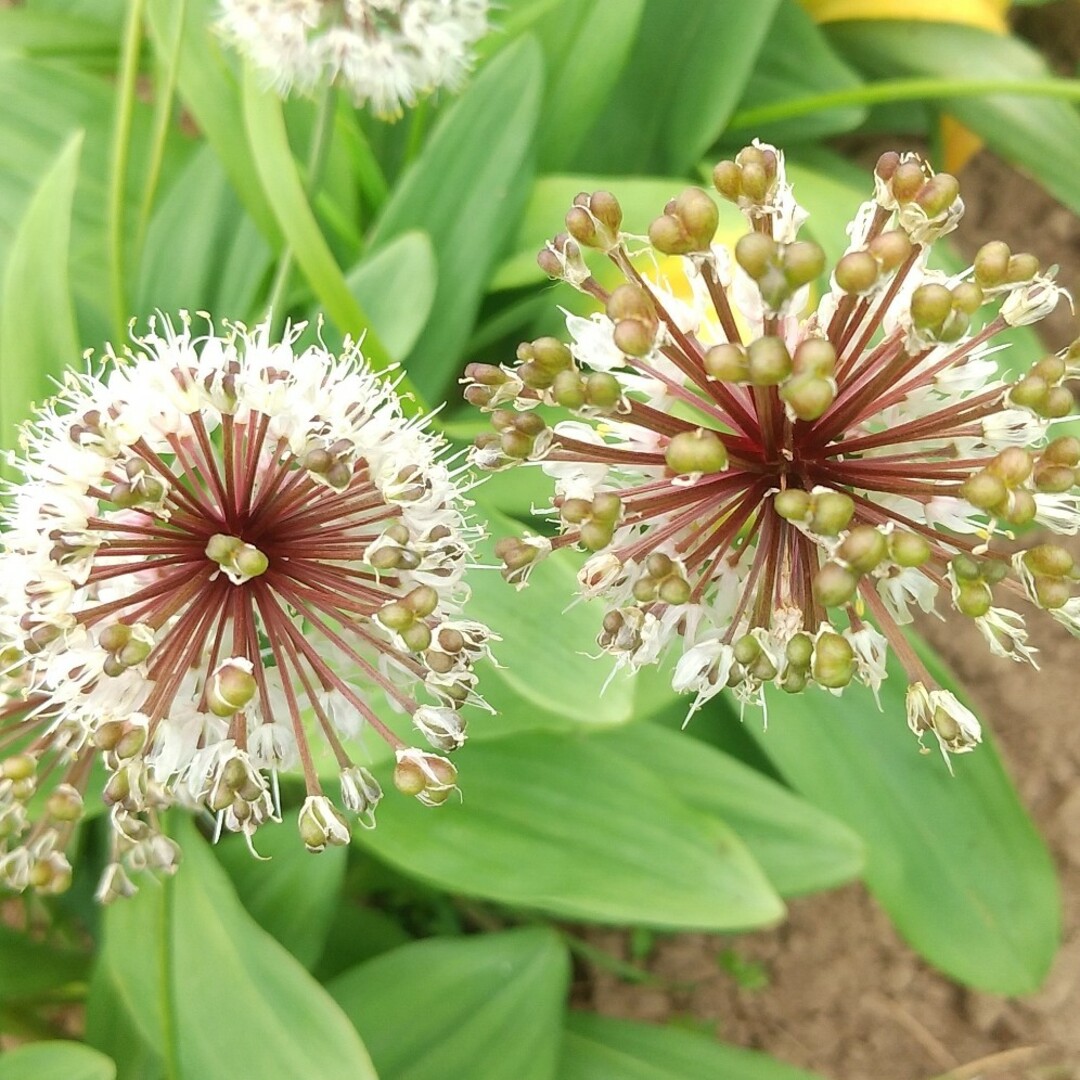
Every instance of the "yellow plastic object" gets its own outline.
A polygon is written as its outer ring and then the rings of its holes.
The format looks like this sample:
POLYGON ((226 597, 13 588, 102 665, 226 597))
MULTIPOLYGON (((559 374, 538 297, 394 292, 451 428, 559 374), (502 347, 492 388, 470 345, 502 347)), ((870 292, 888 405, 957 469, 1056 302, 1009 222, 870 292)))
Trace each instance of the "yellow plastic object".
MULTIPOLYGON (((817 23, 887 19, 934 22, 965 25, 1002 35, 1008 32, 1006 15, 1012 0, 872 0, 799 0, 805 9, 817 23)), ((952 173, 958 172, 984 144, 980 138, 953 118, 946 115, 941 118, 941 137, 944 155, 943 168, 952 173)))
POLYGON ((886 19, 943 22, 970 26, 1001 34, 1008 32, 1005 15, 1010 5, 1009 0, 950 0, 944 3, 940 0, 801 0, 802 5, 817 23, 857 20, 877 20, 886 19))

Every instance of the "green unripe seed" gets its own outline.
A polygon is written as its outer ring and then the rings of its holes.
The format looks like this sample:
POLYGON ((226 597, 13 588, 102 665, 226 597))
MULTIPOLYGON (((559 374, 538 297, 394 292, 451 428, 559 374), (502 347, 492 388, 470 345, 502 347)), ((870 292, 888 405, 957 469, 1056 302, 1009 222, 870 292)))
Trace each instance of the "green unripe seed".
POLYGON ((853 599, 857 589, 858 579, 855 573, 835 562, 826 562, 815 575, 813 582, 813 592, 816 599, 827 608, 845 605, 853 599))
POLYGON ((681 222, 693 246, 692 250, 701 251, 708 250, 716 233, 719 222, 719 212, 715 203, 701 187, 688 187, 675 199, 675 214, 681 222))
POLYGON ((586 403, 586 395, 584 381, 578 372, 573 370, 567 370, 559 373, 556 377, 552 386, 552 393, 556 403, 565 408, 572 409, 579 409, 586 403))
POLYGON ((1035 255, 1028 253, 1021 253, 1010 256, 1006 273, 1006 282, 1011 283, 1018 283, 1030 281, 1037 275, 1040 267, 1039 260, 1035 255))
POLYGON ((797 241, 787 245, 782 252, 782 268, 788 283, 794 287, 798 287, 813 281, 823 272, 825 265, 825 254, 820 245, 809 241, 797 241))
POLYGON ((836 354, 834 346, 825 338, 808 338, 798 345, 792 358, 793 371, 796 375, 811 374, 821 376, 831 376, 835 368, 836 354))
POLYGON ((837 554, 855 573, 862 574, 868 573, 880 564, 888 553, 888 540, 876 527, 869 525, 857 525, 848 534, 839 546, 837 554))
POLYGON ((622 391, 618 379, 610 373, 596 372, 589 375, 585 381, 585 390, 589 404, 597 408, 608 410, 613 409, 621 399, 622 391))
POLYGON ((737 200, 742 192, 742 170, 734 161, 725 160, 718 163, 713 170, 712 178, 714 186, 718 192, 726 199, 733 202, 737 200))
POLYGON ((1080 438, 1073 436, 1061 436, 1051 441, 1043 452, 1041 460, 1074 468, 1080 465, 1080 438))
POLYGON ((393 631, 400 631, 412 624, 415 619, 415 613, 405 604, 398 601, 391 601, 376 613, 376 617, 381 624, 393 631))
POLYGON ((1064 577, 1071 572, 1075 563, 1071 554, 1064 548, 1058 545, 1050 544, 1042 544, 1029 549, 1023 556, 1024 562, 1033 573, 1053 577, 1064 577))
POLYGON ((712 378, 726 382, 741 383, 749 380, 749 363, 745 350, 739 345, 726 343, 711 347, 705 354, 703 362, 706 371, 712 378))
POLYGON ((1037 466, 1034 475, 1034 482, 1038 492, 1060 494, 1070 491, 1076 485, 1076 474, 1073 469, 1063 465, 1041 464, 1037 466))
POLYGON ((834 276, 837 286, 846 293, 855 294, 863 293, 873 287, 877 280, 881 269, 877 261, 869 251, 856 251, 845 254, 838 262, 834 270, 834 276))
POLYGON ((960 485, 958 494, 974 506, 985 511, 991 511, 1001 506, 1008 494, 1007 488, 1002 480, 986 470, 981 470, 960 485))
POLYGON ((1031 493, 1022 489, 1010 493, 1008 504, 1002 516, 1012 525, 1021 526, 1029 524, 1034 520, 1038 510, 1034 497, 1031 493))
POLYGON ((619 496, 612 492, 602 492, 595 495, 592 502, 592 515, 594 519, 610 523, 614 523, 620 517, 622 508, 622 501, 619 496))
POLYGON ((981 580, 982 572, 979 562, 968 555, 959 554, 951 560, 950 565, 954 575, 958 581, 968 581, 981 580))
POLYGON ((1007 274, 1009 261, 1011 254, 1009 247, 1006 243, 999 241, 992 241, 982 246, 976 254, 974 261, 975 281, 984 288, 991 288, 1003 283, 1007 274))
POLYGON ((1041 413, 1045 418, 1058 419, 1068 416, 1073 412, 1075 401, 1071 390, 1065 386, 1054 386, 1049 389, 1046 399, 1042 406, 1041 413))
POLYGON ((679 605, 686 604, 690 599, 692 590, 688 582, 679 576, 672 576, 665 579, 661 584, 659 590, 659 598, 670 605, 679 605))
POLYGON ((850 496, 840 492, 824 492, 813 496, 813 511, 810 527, 813 532, 828 536, 836 536, 847 527, 854 514, 855 506, 850 496))
POLYGON ((694 245, 678 218, 670 214, 664 214, 653 220, 648 229, 649 241, 658 252, 668 255, 684 255, 694 250, 694 245))
POLYGON ((848 685, 855 673, 856 667, 853 649, 846 639, 836 633, 826 632, 819 636, 815 644, 812 667, 813 677, 819 685, 832 689, 838 689, 848 685))
POLYGON ((750 382, 756 386, 772 386, 781 384, 791 373, 792 361, 785 344, 779 337, 765 336, 754 340, 748 347, 747 354, 750 382))
POLYGON ((804 633, 797 633, 791 638, 786 647, 785 654, 788 664, 797 668, 804 669, 809 667, 812 659, 813 651, 813 642, 809 635, 804 633))
POLYGON ((566 345, 554 337, 546 336, 532 342, 532 354, 531 359, 544 370, 553 375, 572 366, 573 362, 572 354, 566 345))
POLYGON ((736 261, 751 278, 756 281, 763 277, 768 269, 775 264, 777 257, 777 245, 771 238, 761 233, 751 232, 741 237, 736 244, 735 251, 736 261))
POLYGON ((870 241, 868 248, 869 252, 879 263, 883 272, 889 273, 897 269, 910 257, 913 250, 913 246, 906 233, 901 230, 892 230, 881 234, 870 241))
POLYGON ((1059 382, 1064 376, 1066 372, 1066 365, 1064 360, 1060 357, 1048 355, 1033 365, 1031 372, 1046 380, 1050 384, 1059 382))
POLYGON ((1071 589, 1068 582, 1060 578, 1044 576, 1036 576, 1034 580, 1034 590, 1039 604, 1043 609, 1053 610, 1064 606, 1069 600, 1071 596, 1071 589))
POLYGON ((931 546, 925 538, 913 532, 901 531, 895 531, 889 536, 888 543, 890 556, 893 562, 902 567, 911 568, 923 565, 931 557, 931 546))
POLYGON ((758 641, 750 634, 745 634, 733 643, 733 653, 735 658, 740 664, 747 666, 753 663, 761 652, 761 647, 758 641))
POLYGON ((636 319, 625 319, 615 324, 612 336, 615 345, 624 353, 629 356, 644 357, 653 349, 656 338, 656 324, 650 325, 636 319))
POLYGON ((925 182, 925 177, 921 167, 916 161, 908 161, 898 165, 891 178, 891 189, 895 199, 902 204, 912 201, 922 188, 925 182))
POLYGON ((430 647, 432 638, 430 628, 424 622, 415 622, 400 632, 403 641, 408 649, 415 653, 420 653, 425 651, 430 647))
POLYGON ((983 290, 977 283, 968 281, 960 284, 953 288, 952 292, 954 309, 958 309, 968 315, 973 314, 982 304, 984 300, 983 290))
POLYGON ((651 576, 659 580, 668 576, 674 572, 675 566, 670 557, 661 552, 654 552, 648 556, 645 562, 645 570, 651 576))
POLYGON ((130 641, 132 633, 130 626, 120 623, 115 623, 103 628, 98 637, 98 644, 106 651, 112 653, 118 652, 130 641))
POLYGON ((608 523, 594 520, 582 525, 580 534, 582 545, 592 552, 601 550, 610 544, 613 534, 612 526, 608 523))
POLYGON ((1030 453, 1019 447, 1012 446, 1006 448, 997 454, 987 467, 988 471, 1001 480, 1009 487, 1014 487, 1024 481, 1031 475, 1033 464, 1030 453))
POLYGON ((789 488, 775 493, 773 502, 774 508, 778 516, 787 521, 794 522, 805 522, 810 514, 812 505, 812 497, 808 492, 797 488, 789 488))
POLYGON ((1029 409, 1036 412, 1041 411, 1047 399, 1050 388, 1046 380, 1037 375, 1028 374, 1017 382, 1011 389, 1009 393, 1010 402, 1016 406, 1029 409))
POLYGON ((672 438, 665 452, 665 461, 672 472, 681 475, 698 473, 707 474, 723 471, 727 466, 728 458, 726 449, 716 433, 709 430, 699 428, 693 431, 679 433, 672 438))
POLYGON ((916 202, 921 206, 928 216, 932 218, 946 211, 956 200, 959 195, 959 183, 954 175, 944 172, 937 174, 924 184, 916 197, 916 202))
POLYGON ((781 399, 787 403, 792 411, 799 420, 808 422, 818 419, 828 410, 835 398, 835 391, 831 382, 826 378, 811 374, 795 375, 785 383, 779 392, 781 399))
POLYGON ((932 329, 941 327, 952 310, 952 295, 949 289, 939 284, 934 283, 920 286, 913 292, 910 305, 911 317, 915 326, 921 329, 932 329))
POLYGON ((988 585, 982 581, 963 581, 958 583, 956 603, 957 610, 968 617, 977 618, 986 614, 992 605, 992 594, 988 585))

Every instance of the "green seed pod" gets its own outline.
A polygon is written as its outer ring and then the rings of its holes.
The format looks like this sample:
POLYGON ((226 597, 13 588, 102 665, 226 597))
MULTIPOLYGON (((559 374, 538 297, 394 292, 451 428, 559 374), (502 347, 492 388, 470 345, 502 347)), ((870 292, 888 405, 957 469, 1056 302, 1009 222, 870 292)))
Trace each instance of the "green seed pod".
POLYGON ((734 161, 725 160, 720 162, 714 167, 712 177, 714 186, 719 194, 729 201, 736 202, 742 193, 742 170, 734 161))
POLYGON ((808 338, 799 344, 792 358, 793 371, 796 375, 809 374, 824 376, 831 376, 835 370, 836 354, 834 346, 825 338, 808 338))
POLYGON ((785 246, 782 250, 782 269, 789 284, 795 288, 805 285, 819 277, 825 268, 825 254, 820 245, 809 241, 796 241, 785 246))
POLYGON ((785 654, 788 664, 799 669, 809 668, 813 653, 813 641, 808 634, 800 632, 794 635, 789 641, 786 647, 785 654))
POLYGON ((675 571, 675 565, 671 558, 662 552, 654 552, 648 556, 645 562, 646 573, 659 580, 668 576, 675 571))
POLYGON ((912 201, 922 188, 925 182, 925 177, 921 166, 916 161, 907 161, 898 165, 891 178, 890 186, 894 197, 898 203, 904 204, 912 201))
POLYGON ((1033 464, 1031 455, 1021 447, 1011 446, 1000 451, 986 467, 988 471, 1001 480, 1009 487, 1014 487, 1021 483, 1031 475, 1033 464))
POLYGON ((622 508, 622 501, 618 495, 612 492, 600 492, 595 495, 592 502, 592 515, 597 520, 611 523, 617 521, 621 514, 622 508))
POLYGON ((600 551, 611 543, 613 532, 612 526, 608 523, 593 520, 582 524, 580 534, 581 542, 584 547, 593 552, 600 551))
POLYGON ((1031 369, 1031 373, 1043 378, 1049 384, 1055 384, 1063 378, 1066 372, 1066 365, 1063 358, 1052 355, 1048 355, 1039 360, 1031 369))
POLYGON ((878 262, 869 251, 856 251, 845 254, 836 265, 833 276, 838 287, 849 294, 860 294, 872 288, 877 280, 881 269, 878 262))
POLYGON ((625 319, 615 325, 612 336, 615 344, 626 355, 636 357, 644 357, 653 349, 656 339, 656 325, 651 326, 635 319, 625 319))
POLYGON ((733 644, 733 653, 736 660, 744 666, 748 666, 754 662, 762 651, 759 642, 749 633, 737 639, 733 644))
POLYGON ((727 466, 727 451, 716 433, 706 429, 699 428, 693 431, 682 432, 672 437, 665 452, 665 461, 672 472, 681 475, 700 473, 707 474, 723 471, 727 466))
POLYGON ((858 584, 858 576, 847 568, 831 561, 825 563, 813 577, 813 592, 816 599, 827 608, 846 605, 854 598, 858 584))
POLYGON ((1046 402, 1050 388, 1046 381, 1039 376, 1032 374, 1028 374, 1013 385, 1009 393, 1009 399, 1012 404, 1022 408, 1026 408, 1035 412, 1041 412, 1046 402))
POLYGON ((1071 597, 1071 589, 1069 583, 1061 578, 1042 576, 1034 576, 1034 590, 1039 606, 1048 610, 1058 609, 1066 604, 1071 597))
POLYGON ((413 623, 415 619, 415 614, 405 603, 398 601, 391 601, 376 613, 377 620, 384 626, 391 630, 398 631, 402 630, 413 623))
POLYGON ((1073 557, 1066 549, 1058 545, 1050 544, 1040 544, 1024 552, 1023 561, 1034 574, 1055 577, 1063 577, 1069 574, 1075 565, 1073 557))
POLYGON ((830 632, 825 632, 819 635, 815 644, 812 666, 813 677, 819 685, 832 689, 839 689, 849 684, 855 673, 856 667, 853 649, 847 640, 840 635, 830 632))
POLYGON ((422 653, 430 647, 432 638, 431 632, 428 626, 422 622, 415 622, 400 632, 401 638, 408 649, 415 653, 422 653))
POLYGON ((1010 493, 1007 506, 1002 516, 1012 525, 1021 526, 1029 524, 1034 521, 1038 508, 1033 495, 1026 490, 1020 489, 1010 493))
POLYGON ((950 562, 950 566, 957 581, 976 581, 982 579, 982 572, 979 562, 970 556, 963 554, 957 554, 950 562))
POLYGON ((975 618, 983 616, 989 611, 992 604, 992 594, 988 585, 982 581, 960 581, 958 585, 955 605, 958 611, 969 617, 975 618))
POLYGON ((678 576, 670 576, 661 583, 659 590, 659 598, 670 605, 678 606, 689 602, 692 592, 690 584, 684 579, 678 576))
POLYGON ((592 518, 592 503, 584 498, 570 498, 563 501, 560 510, 561 517, 567 523, 572 525, 584 522, 592 518))
POLYGON ((952 311, 952 295, 949 289, 939 284, 926 284, 915 289, 911 297, 910 310, 913 323, 918 329, 929 330, 940 328, 952 311))
POLYGON ((439 599, 438 592, 430 586, 422 585, 414 588, 402 598, 402 603, 410 609, 416 617, 422 618, 432 614, 437 608, 439 599))
POLYGON ((792 360, 784 343, 779 337, 765 336, 751 342, 747 350, 749 374, 751 383, 756 386, 772 386, 779 385, 791 374, 792 360))
POLYGON ((552 386, 552 394, 557 404, 565 408, 573 410, 581 408, 586 402, 586 394, 584 381, 579 373, 573 370, 559 372, 552 386))
POLYGON ((675 216, 680 220, 690 242, 692 251, 708 251, 711 245, 719 224, 719 213, 716 205, 706 192, 700 187, 687 187, 675 200, 675 216))
POLYGON ((646 603, 654 601, 657 597, 658 589, 659 584, 656 579, 648 576, 644 576, 637 579, 633 585, 632 592, 634 599, 641 603, 646 603))
POLYGON ((1008 245, 1000 241, 992 241, 982 246, 976 254, 974 261, 975 281, 984 288, 993 288, 1005 282, 1011 253, 1008 245))
POLYGON ((901 531, 894 531, 888 538, 889 554, 893 562, 902 567, 909 568, 917 567, 926 563, 930 558, 932 551, 930 544, 925 538, 913 532, 901 531))
POLYGON ((928 216, 932 218, 946 211, 955 202, 959 195, 959 183, 955 176, 942 171, 934 176, 924 184, 918 193, 915 200, 922 208, 928 216))
POLYGON ((1041 410, 1041 415, 1047 418, 1058 419, 1068 416, 1073 412, 1075 401, 1071 390, 1066 386, 1053 386, 1049 390, 1041 410))
POLYGON ((794 376, 783 385, 779 392, 781 399, 787 403, 792 411, 799 420, 808 422, 818 419, 828 410, 835 398, 835 391, 833 385, 828 379, 812 374, 794 376))
POLYGON ((1003 504, 1008 494, 1006 486, 1002 480, 986 470, 980 470, 959 486, 958 495, 979 509, 986 511, 994 511, 1003 504))
POLYGON ((959 284, 952 289, 953 307, 969 315, 977 311, 984 301, 984 294, 982 288, 974 282, 967 281, 959 284))
POLYGON ((708 375, 715 379, 726 382, 741 383, 749 381, 749 364, 746 352, 740 345, 726 343, 711 347, 705 354, 703 361, 704 367, 708 375))
POLYGON ((1062 494, 1069 491, 1076 485, 1076 474, 1073 469, 1063 465, 1045 464, 1040 463, 1035 469, 1034 478, 1034 483, 1037 490, 1042 493, 1062 494))
POLYGON ((612 410, 622 398, 622 390, 618 379, 610 373, 595 372, 586 377, 585 384, 586 397, 589 404, 596 408, 604 410, 612 410))
POLYGON ((890 273, 897 269, 910 258, 914 247, 906 233, 899 229, 885 232, 872 239, 868 246, 869 253, 878 261, 883 273, 890 273))
POLYGON ((794 488, 789 488, 778 492, 774 495, 773 506, 778 516, 787 521, 794 522, 806 522, 811 512, 812 506, 812 496, 802 489, 794 488))
POLYGON ((869 525, 857 525, 847 534, 837 550, 838 557, 847 563, 854 572, 860 574, 868 573, 877 567, 885 558, 888 553, 888 540, 876 527, 869 525))
POLYGON ((1042 461, 1074 468, 1080 465, 1080 438, 1073 436, 1061 436, 1051 441, 1043 452, 1042 461))
POLYGON ((771 238, 761 233, 751 232, 741 237, 736 244, 735 251, 736 261, 753 280, 757 281, 764 277, 767 271, 776 264, 778 253, 777 245, 771 238))
POLYGON ((836 536, 848 526, 854 514, 854 502, 850 496, 841 492, 829 491, 813 495, 813 511, 810 526, 811 530, 821 535, 836 536))
POLYGON ((1038 258, 1034 255, 1029 253, 1021 253, 1010 256, 1006 273, 1006 282, 1011 283, 1020 283, 1032 280, 1038 273, 1040 266, 1038 258))

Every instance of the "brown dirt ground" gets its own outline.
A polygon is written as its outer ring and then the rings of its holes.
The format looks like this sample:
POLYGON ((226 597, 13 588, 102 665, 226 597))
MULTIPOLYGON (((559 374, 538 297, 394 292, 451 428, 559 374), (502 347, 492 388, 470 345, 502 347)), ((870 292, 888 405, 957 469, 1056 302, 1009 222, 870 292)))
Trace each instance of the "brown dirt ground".
MULTIPOLYGON (((604 1014, 655 1022, 686 1023, 736 1045, 760 1049, 835 1080, 918 1080, 935 1076, 954 1080, 1080 1080, 1080 772, 1080 726, 1075 722, 1080 683, 1078 642, 1050 620, 1031 619, 1034 640, 1041 650, 1042 675, 1033 679, 1031 669, 992 658, 972 625, 962 618, 942 622, 928 618, 921 629, 951 665, 997 737, 1001 752, 1025 802, 1052 849, 1064 892, 1064 940, 1052 972, 1040 992, 1023 999, 1007 999, 967 990, 927 966, 899 937, 881 910, 860 884, 792 902, 788 922, 773 930, 732 938, 689 934, 658 938, 645 964, 658 983, 633 985, 607 970, 591 967, 580 990, 580 1003, 604 1014), (758 990, 741 985, 720 963, 732 950, 746 963, 760 966, 768 983, 758 990)), ((998 238, 1062 266, 1061 281, 1080 298, 1080 219, 993 156, 982 151, 960 176, 968 212, 959 234, 959 245, 969 257, 982 242, 998 238)), ((1059 30, 1073 30, 1070 53, 1074 72, 1080 34, 1080 6, 1052 4, 1034 25, 1038 38, 1060 42, 1059 30)), ((1045 327, 1047 345, 1058 349, 1077 335, 1077 324, 1063 303, 1045 327)), ((630 959, 630 941, 618 932, 591 932, 591 943, 622 959, 630 959)))

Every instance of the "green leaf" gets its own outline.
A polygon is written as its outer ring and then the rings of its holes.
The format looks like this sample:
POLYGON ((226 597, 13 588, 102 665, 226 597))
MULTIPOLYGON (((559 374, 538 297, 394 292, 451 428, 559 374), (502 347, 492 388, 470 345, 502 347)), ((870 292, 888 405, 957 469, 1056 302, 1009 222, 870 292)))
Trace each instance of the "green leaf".
MULTIPOLYGON (((492 569, 471 575, 472 594, 467 609, 469 616, 497 628, 502 640, 492 646, 499 668, 487 668, 482 674, 484 694, 500 712, 508 713, 507 722, 517 725, 523 718, 513 713, 536 708, 563 722, 558 726, 609 727, 632 719, 634 678, 627 670, 612 675, 612 661, 595 659, 596 637, 600 631, 603 612, 600 606, 574 602, 578 559, 570 552, 559 552, 541 561, 530 576, 528 586, 519 592, 492 569), (558 680, 536 676, 550 663, 558 666, 558 680)), ((501 565, 492 549, 499 538, 522 533, 521 526, 487 505, 482 487, 477 498, 479 516, 486 521, 491 535, 478 546, 478 558, 482 565, 501 565)))
MULTIPOLYGON (((176 816, 176 834, 185 854, 178 875, 163 885, 144 878, 139 895, 105 910, 106 941, 101 962, 108 979, 143 1038, 173 1064, 169 1072, 178 1080, 234 1080, 239 1076, 259 1076, 261 1080, 290 1080, 309 1076, 327 1080, 376 1080, 376 1073, 358 1036, 326 993, 282 946, 260 928, 242 907, 225 874, 189 820, 176 816)), ((274 873, 274 863, 262 866, 268 877, 274 873)))
POLYGON ((690 1032, 581 1013, 571 1013, 568 1019, 560 1064, 559 1080, 721 1080, 813 1080, 816 1075, 794 1068, 755 1052, 726 1046, 690 1032))
POLYGON ((216 7, 212 0, 147 0, 146 14, 152 42, 162 65, 167 67, 179 39, 179 60, 177 68, 177 86, 179 96, 219 158, 236 192, 266 240, 276 249, 281 245, 281 233, 258 178, 254 160, 245 133, 245 126, 239 90, 235 79, 226 62, 213 29, 216 7))
MULTIPOLYGON (((731 757, 682 732, 670 731, 654 724, 637 723, 602 738, 614 754, 636 761, 663 777, 672 777, 672 790, 692 807, 729 825, 748 848, 780 895, 788 897, 834 886, 857 877, 865 861, 862 841, 851 829, 791 791, 731 757)), ((674 707, 673 718, 685 716, 688 702, 684 699, 674 707)))
POLYGON ((56 948, 33 940, 24 934, 0 925, 0 1003, 32 999, 51 991, 85 981, 89 968, 89 956, 76 950, 56 948))
POLYGON ((445 1080, 450 1077, 472 1080, 555 1080, 570 959, 556 932, 537 927, 459 939, 437 938, 408 944, 351 970, 333 981, 327 989, 363 1037, 383 1080, 445 1080))
POLYGON ((580 169, 611 172, 686 172, 719 136, 741 97, 777 7, 778 0, 763 0, 750 4, 725 4, 710 0, 683 0, 674 10, 668 0, 648 0, 634 48, 607 105, 584 142, 577 164, 580 169))
POLYGON ((188 163, 155 212, 148 230, 136 293, 135 314, 144 318, 157 310, 168 312, 205 310, 228 318, 242 318, 254 313, 256 297, 271 262, 271 250, 244 209, 211 147, 204 144, 188 163))
POLYGON ((399 357, 407 355, 415 345, 431 312, 436 292, 438 271, 435 254, 429 237, 421 231, 411 231, 402 234, 373 254, 364 258, 347 275, 347 286, 365 310, 370 312, 375 329, 390 354, 399 357))
POLYGON ((28 415, 29 405, 51 393, 50 377, 59 377, 66 362, 74 362, 80 354, 79 338, 68 280, 71 216, 82 143, 82 133, 73 135, 40 183, 28 207, 9 250, 0 297, 0 403, 0 446, 14 446, 16 426, 28 415))
POLYGON ((384 369, 393 359, 373 331, 371 321, 359 305, 321 231, 304 190, 290 147, 280 97, 260 86, 251 69, 245 71, 243 90, 244 124, 258 176, 279 225, 297 262, 319 302, 338 329, 356 339, 364 337, 364 356, 376 369, 384 369))
MULTIPOLYGON (((308 1076, 329 1080, 377 1080, 365 1047, 330 998, 287 951, 252 921, 240 904, 227 879, 189 821, 178 832, 185 853, 184 866, 170 884, 172 895, 170 954, 174 992, 173 1001, 181 1076, 186 1080, 214 1080, 257 1075, 263 1080, 288 1080, 308 1076)), ((273 874, 273 865, 263 868, 273 874)))
POLYGON ((52 1041, 31 1044, 5 1051, 0 1059, 0 1080, 114 1080, 117 1074, 115 1064, 104 1055, 80 1043, 65 1041, 52 1041))
MULTIPOLYGON (((1055 954, 1060 934, 1060 899, 1053 866, 1045 846, 1023 808, 989 739, 971 754, 953 759, 954 777, 937 754, 920 755, 905 722, 906 675, 894 657, 881 692, 880 713, 868 688, 851 686, 838 699, 824 693, 770 695, 767 731, 750 722, 747 728, 794 788, 864 837, 867 857, 865 881, 906 939, 931 962, 956 979, 988 992, 1012 994, 1032 992, 1040 985, 1055 954)), ((947 688, 953 684, 940 665, 926 658, 933 676, 947 688)), ((738 723, 728 706, 721 722, 738 723)))
MULTIPOLYGON (((1021 80, 1047 78, 1051 73, 1039 53, 1018 38, 960 25, 913 21, 871 20, 831 24, 826 32, 837 49, 855 66, 866 73, 891 78, 904 75, 967 79, 1021 80)), ((999 155, 1030 171, 1051 193, 1075 211, 1080 212, 1080 118, 1074 105, 1065 101, 1016 95, 998 94, 992 96, 942 99, 941 107, 980 135, 999 155)))
MULTIPOLYGON (((767 38, 748 81, 740 105, 757 107, 816 94, 861 86, 862 80, 834 51, 822 32, 796 0, 781 0, 767 38)), ((866 107, 848 106, 830 109, 796 119, 755 126, 751 129, 730 127, 724 132, 723 140, 726 145, 741 145, 753 137, 784 147, 852 130, 863 122, 867 114, 866 107)))
POLYGON ((457 760, 462 799, 433 810, 403 797, 387 797, 379 807, 379 828, 354 838, 382 859, 420 879, 450 890, 576 919, 676 928, 733 929, 770 924, 783 914, 783 906, 753 859, 730 829, 679 802, 659 776, 627 759, 614 760, 603 740, 526 733, 474 744, 457 760))
POLYGON ((74 17, 67 13, 61 14, 12 7, 0 9, 0 50, 38 57, 59 56, 83 57, 116 55, 118 41, 115 29, 90 18, 74 17))
POLYGON ((418 157, 397 183, 370 238, 373 250, 406 231, 420 229, 430 236, 438 262, 438 284, 431 315, 420 339, 408 358, 408 371, 427 399, 441 401, 463 365, 461 353, 470 333, 491 272, 516 230, 530 180, 533 135, 539 113, 543 76, 541 53, 534 39, 527 36, 503 50, 483 68, 462 96, 442 115, 418 157))
POLYGON ((253 857, 242 836, 226 836, 216 849, 218 860, 223 864, 240 899, 247 911, 265 931, 310 970, 321 955, 333 914, 339 903, 346 866, 346 849, 332 846, 315 858, 299 841, 295 814, 290 814, 287 822, 266 824, 259 829, 256 843, 259 855, 272 859, 269 865, 253 857))
POLYGON ((638 31, 646 0, 597 0, 584 4, 576 0, 563 0, 533 26, 541 43, 550 77, 543 108, 543 117, 538 129, 538 154, 540 169, 553 172, 570 166, 589 129, 604 106, 626 62, 638 31))

